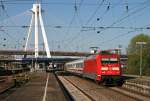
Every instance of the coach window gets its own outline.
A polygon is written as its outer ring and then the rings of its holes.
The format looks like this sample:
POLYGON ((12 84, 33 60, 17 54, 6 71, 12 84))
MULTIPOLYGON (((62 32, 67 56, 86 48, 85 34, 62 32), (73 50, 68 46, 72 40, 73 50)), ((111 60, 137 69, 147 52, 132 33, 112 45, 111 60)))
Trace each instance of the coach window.
POLYGON ((82 67, 82 63, 80 63, 80 69, 82 67))

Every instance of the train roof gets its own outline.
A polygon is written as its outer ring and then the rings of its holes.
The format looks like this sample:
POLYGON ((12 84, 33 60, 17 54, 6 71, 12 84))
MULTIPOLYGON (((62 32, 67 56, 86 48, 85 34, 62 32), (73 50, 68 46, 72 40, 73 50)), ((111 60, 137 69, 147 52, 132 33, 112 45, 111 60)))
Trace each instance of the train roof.
POLYGON ((69 62, 65 63, 67 64, 71 64, 82 63, 84 62, 84 59, 78 59, 80 60, 76 60, 69 62))

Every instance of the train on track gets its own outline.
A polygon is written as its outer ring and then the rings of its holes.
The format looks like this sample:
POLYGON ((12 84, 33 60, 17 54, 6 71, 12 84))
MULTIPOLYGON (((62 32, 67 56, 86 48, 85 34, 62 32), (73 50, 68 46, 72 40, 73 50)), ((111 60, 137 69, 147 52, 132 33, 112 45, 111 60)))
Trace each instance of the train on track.
POLYGON ((84 59, 77 60, 69 62, 65 64, 65 71, 88 78, 92 79, 99 83, 103 83, 104 85, 111 84, 115 84, 119 86, 121 86, 122 85, 124 81, 122 75, 121 64, 120 59, 120 55, 119 55, 117 50, 108 50, 104 51, 101 51, 84 59))

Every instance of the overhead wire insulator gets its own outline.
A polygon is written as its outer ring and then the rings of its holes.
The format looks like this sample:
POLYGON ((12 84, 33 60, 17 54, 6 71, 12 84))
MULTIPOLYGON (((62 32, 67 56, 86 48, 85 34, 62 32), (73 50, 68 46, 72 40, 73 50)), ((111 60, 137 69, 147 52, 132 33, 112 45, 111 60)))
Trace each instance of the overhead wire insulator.
POLYGON ((128 1, 126 0, 125 1, 125 6, 127 13, 129 10, 128 1))
POLYGON ((5 10, 5 6, 3 5, 2 4, 2 9, 5 10))
POLYGON ((107 11, 111 10, 110 9, 110 1, 107 7, 107 11))
POLYGON ((101 18, 97 18, 97 21, 101 20, 99 19, 101 18))
POLYGON ((150 29, 150 27, 146 27, 146 29, 150 29))
POLYGON ((126 10, 128 13, 129 9, 129 8, 127 4, 126 6, 126 10))
POLYGON ((3 48, 4 47, 7 45, 3 44, 3 48))
POLYGON ((1 6, 4 11, 5 9, 5 7, 2 0, 1 1, 1 6))
POLYGON ((23 28, 28 28, 30 26, 20 26, 23 28))
POLYGON ((77 12, 77 6, 76 5, 74 6, 75 12, 77 12))
POLYGON ((100 31, 97 31, 97 33, 100 33, 100 31))
POLYGON ((76 0, 75 1, 75 4, 74 7, 76 13, 78 9, 77 8, 76 0))
POLYGON ((62 28, 62 26, 55 26, 55 28, 62 28))

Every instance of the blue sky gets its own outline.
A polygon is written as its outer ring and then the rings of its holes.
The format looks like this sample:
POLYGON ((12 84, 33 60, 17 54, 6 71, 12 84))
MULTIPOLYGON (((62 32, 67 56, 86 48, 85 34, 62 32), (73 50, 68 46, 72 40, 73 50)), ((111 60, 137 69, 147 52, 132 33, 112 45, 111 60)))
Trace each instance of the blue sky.
MULTIPOLYGON (((129 27, 138 28, 148 27, 150 23, 149 19, 150 15, 149 11, 150 9, 150 2, 149 0, 42 0, 42 7, 44 11, 42 16, 44 21, 46 31, 50 49, 52 50, 73 51, 90 51, 89 47, 96 46, 103 50, 104 49, 110 49, 118 47, 118 45, 122 45, 123 51, 127 48, 130 41, 134 36, 143 33, 150 34, 149 30, 146 29, 142 30, 129 29, 129 27), (128 29, 115 28, 97 29, 83 28, 84 26, 89 27, 124 27, 128 29), (75 1, 76 1, 76 6, 77 10, 75 12, 75 1), (56 26, 61 26, 61 28, 56 28, 56 26), (101 33, 97 33, 98 30, 101 33), (128 11, 126 10, 128 6, 128 11), (99 21, 96 19, 99 18, 99 21), (131 33, 127 33, 131 31, 131 33), (109 10, 108 8, 109 5, 109 10)), ((0 26, 5 26, 0 28, 0 38, 1 42, 0 47, 2 49, 23 49, 22 47, 25 43, 25 39, 27 35, 28 28, 23 28, 20 26, 29 25, 31 17, 30 9, 32 8, 32 4, 34 0, 4 0, 3 5, 4 3, 5 9, 4 11, 1 5, 0 12, 0 26)), ((34 35, 34 29, 32 35, 29 46, 29 49, 33 49, 34 35)), ((40 32, 39 45, 42 50, 42 37, 40 32)))

